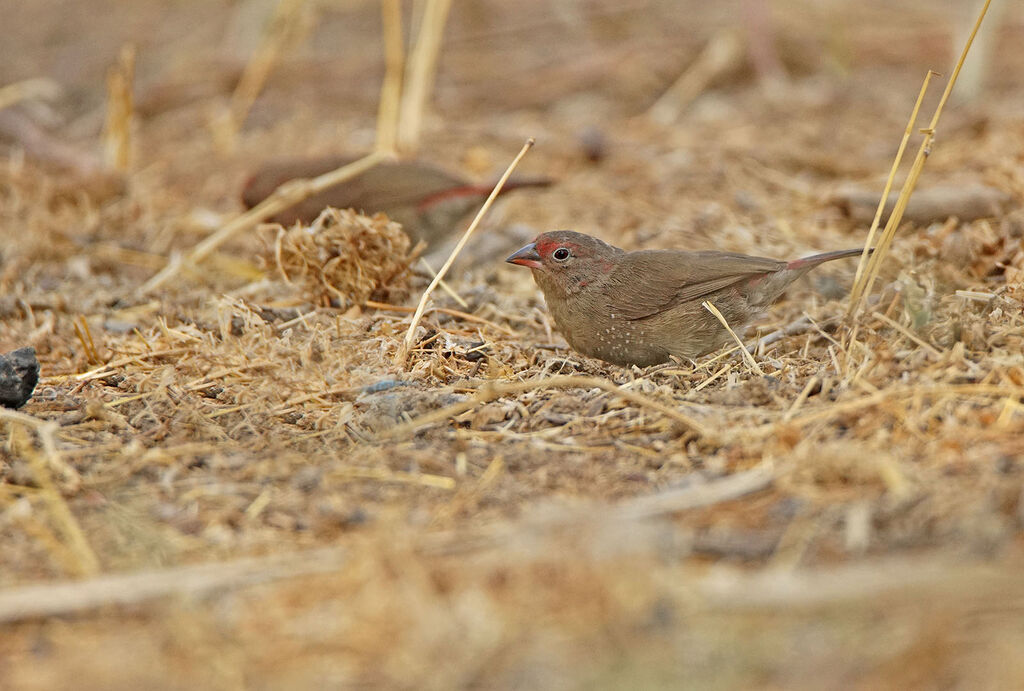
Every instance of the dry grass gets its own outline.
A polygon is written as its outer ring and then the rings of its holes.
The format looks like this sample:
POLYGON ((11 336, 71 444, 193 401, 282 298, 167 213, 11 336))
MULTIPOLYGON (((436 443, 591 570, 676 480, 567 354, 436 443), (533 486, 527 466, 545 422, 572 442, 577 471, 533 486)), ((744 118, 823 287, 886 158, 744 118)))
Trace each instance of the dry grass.
POLYGON ((440 284, 458 256, 492 205, 513 172, 523 157, 535 144, 535 139, 531 137, 524 144, 520 151, 509 165, 484 202, 471 223, 466 229, 444 263, 423 292, 414 312, 402 344, 396 356, 396 364, 404 366, 408 359, 410 349, 415 342, 416 332, 428 301, 434 289, 440 284))
POLYGON ((279 226, 269 262, 285 282, 301 285, 305 298, 316 304, 346 308, 373 300, 386 302, 401 301, 408 293, 408 271, 414 257, 410 251, 410 241, 399 225, 388 220, 383 213, 370 218, 352 211, 328 208, 308 227, 298 224, 287 230, 279 226))
MULTIPOLYGON (((539 142, 522 167, 556 175, 557 187, 497 204, 443 280, 464 302, 437 291, 415 327, 405 370, 394 363, 430 275, 398 272, 401 240, 384 220, 331 213, 314 233, 290 228, 276 244, 254 214, 236 219, 238 186, 256 161, 268 155, 371 149, 380 78, 379 8, 322 4, 312 41, 346 58, 281 57, 239 132, 236 154, 223 158, 202 123, 230 91, 139 118, 130 185, 100 195, 81 178, 8 151, 0 169, 0 352, 31 344, 44 366, 36 396, 21 412, 0 414, 0 687, 386 687, 675 688, 679 679, 708 688, 856 686, 1019 687, 1021 534, 1024 518, 1024 238, 1020 55, 999 50, 991 94, 977 105, 949 107, 919 186, 981 182, 1015 199, 999 217, 901 224, 852 338, 841 316, 856 267, 838 262, 813 272, 746 335, 771 334, 754 352, 764 377, 746 367, 737 347, 700 360, 640 370, 608 366, 565 349, 526 273, 500 261, 519 245, 504 226, 573 227, 624 246, 717 247, 783 258, 862 244, 867 232, 827 200, 843 182, 881 186, 922 71, 952 63, 941 21, 924 5, 852 4, 820 43, 807 27, 827 25, 813 8, 784 4, 778 23, 793 92, 769 100, 743 70, 694 99, 671 128, 640 117, 737 7, 702 3, 681 23, 670 2, 612 15, 591 4, 572 23, 542 7, 528 25, 494 2, 481 17, 453 5, 437 81, 436 113, 423 120, 422 154, 452 167, 484 160, 496 174, 529 133, 539 142), (597 123, 606 139, 603 160, 591 164, 575 136, 597 123), (800 67, 812 47, 838 66, 800 67), (180 252, 186 257, 158 282, 148 280, 180 252)), ((181 75, 152 71, 155 61, 200 75, 200 50, 153 43, 139 51, 138 81, 154 85, 181 75)), ((83 150, 98 143, 98 129, 69 104, 83 150)), ((185 38, 196 17, 170 13, 159 20, 185 38)), ((1002 41, 1018 39, 1022 18, 1008 10, 1002 41)), ((90 56, 103 31, 82 31, 80 51, 90 56)), ((46 51, 25 23, 23 52, 46 51)), ((96 62, 95 103, 101 103, 105 60, 96 62)))

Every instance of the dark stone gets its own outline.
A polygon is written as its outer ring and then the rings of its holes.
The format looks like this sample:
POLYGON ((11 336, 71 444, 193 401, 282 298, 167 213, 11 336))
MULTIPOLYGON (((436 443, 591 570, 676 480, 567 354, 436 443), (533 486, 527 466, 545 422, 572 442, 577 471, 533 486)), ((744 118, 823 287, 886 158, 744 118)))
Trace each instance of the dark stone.
POLYGON ((34 348, 24 347, 13 351, 5 355, 0 355, 0 405, 10 408, 18 408, 28 401, 32 394, 38 381, 40 368, 34 348))

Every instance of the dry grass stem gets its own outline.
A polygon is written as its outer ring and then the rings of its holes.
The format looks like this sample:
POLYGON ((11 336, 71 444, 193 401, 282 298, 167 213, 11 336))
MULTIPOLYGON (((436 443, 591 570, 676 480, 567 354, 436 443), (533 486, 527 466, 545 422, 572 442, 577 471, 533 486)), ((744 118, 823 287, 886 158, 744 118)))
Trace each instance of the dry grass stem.
POLYGON ((89 325, 84 317, 80 316, 73 322, 76 335, 90 364, 97 364, 103 361, 97 350, 89 325))
MULTIPOLYGON (((465 309, 468 309, 468 303, 455 291, 451 287, 447 282, 441 280, 438 284, 440 288, 461 306, 465 309)), ((436 276, 436 272, 425 258, 421 257, 420 262, 431 276, 436 276)))
POLYGON ((376 136, 376 150, 394 153, 397 149, 403 77, 405 62, 402 22, 402 9, 400 0, 380 0, 385 63, 385 74, 381 87, 378 109, 376 136))
POLYGON ((727 570, 708 575, 698 588, 707 603, 714 603, 729 611, 749 609, 759 610, 768 607, 784 607, 788 609, 819 609, 825 606, 884 599, 898 604, 906 602, 909 593, 923 590, 928 592, 927 599, 933 602, 949 597, 961 597, 965 587, 1001 593, 1012 587, 1005 574, 997 573, 983 566, 959 569, 946 558, 897 557, 862 563, 796 571, 789 569, 774 569, 755 573, 727 570))
MULTIPOLYGON (((971 384, 953 385, 952 384, 914 387, 894 387, 854 400, 831 403, 814 412, 790 419, 788 423, 798 427, 814 422, 818 422, 872 407, 893 399, 901 399, 919 397, 963 396, 970 397, 974 396, 987 398, 1009 396, 1018 398, 1024 396, 1024 387, 1001 386, 982 384, 971 384)), ((755 437, 775 433, 777 429, 776 423, 771 423, 751 432, 755 437)))
POLYGON ((423 473, 410 473, 378 468, 364 468, 352 467, 338 470, 331 473, 331 477, 354 479, 375 480, 383 482, 390 482, 419 485, 446 490, 453 490, 456 485, 455 479, 450 477, 423 473))
POLYGON ((435 276, 422 295, 404 339, 395 358, 396 365, 401 367, 405 365, 409 352, 412 347, 416 330, 431 294, 446 274, 478 225, 495 200, 521 159, 535 143, 534 138, 529 138, 497 183, 475 217, 458 242, 441 268, 435 276))
POLYGON ((262 91, 274 67, 289 44, 298 41, 302 34, 303 12, 306 0, 279 0, 262 36, 261 43, 245 67, 230 100, 230 104, 219 120, 214 123, 215 140, 222 151, 229 152, 234 150, 238 134, 256 100, 262 91))
POLYGON ((696 59, 656 101, 648 110, 647 115, 653 122, 664 125, 674 123, 683 111, 707 89, 714 81, 735 70, 741 65, 744 57, 744 45, 740 36, 735 30, 723 30, 713 36, 696 59))
POLYGON ((693 391, 700 391, 716 381, 722 376, 726 374, 733 369, 734 365, 732 364, 727 364, 712 375, 706 378, 694 387, 693 391))
MULTIPOLYGON (((468 321, 485 325, 510 336, 516 336, 515 332, 499 324, 492 321, 476 315, 449 308, 433 307, 424 312, 424 314, 436 312, 459 318, 468 321)), ((407 313, 414 313, 416 309, 410 307, 377 302, 372 300, 368 300, 363 303, 368 308, 384 311, 407 313)))
POLYGON ((300 576, 335 571, 346 562, 346 550, 334 547, 306 551, 296 554, 277 554, 272 556, 224 561, 123 574, 98 576, 91 579, 23 586, 0 591, 0 623, 54 616, 69 616, 104 607, 138 605, 151 600, 175 596, 199 598, 215 590, 240 587, 300 576))
POLYGON ((100 366, 73 376, 75 380, 80 382, 98 379, 108 376, 120 368, 132 363, 136 363, 145 359, 184 354, 188 352, 190 348, 180 347, 174 347, 149 351, 113 360, 100 366))
POLYGON ((956 290, 955 295, 960 298, 970 300, 982 302, 989 302, 996 299, 999 296, 995 293, 979 291, 965 290, 956 290))
POLYGON ((755 371, 760 376, 764 376, 764 373, 749 350, 743 345, 742 341, 728 323, 724 316, 710 301, 703 301, 702 306, 714 315, 728 332, 738 346, 741 356, 751 370, 755 371))
POLYGON ((103 144, 105 164, 111 169, 123 172, 130 170, 133 156, 133 133, 134 101, 133 90, 135 69, 136 49, 134 45, 128 44, 121 49, 117 63, 107 71, 107 110, 103 133, 103 144))
POLYGON ((406 73, 400 108, 400 116, 398 126, 398 149, 404 155, 415 154, 418 150, 425 112, 432 90, 445 27, 452 0, 427 0, 422 22, 406 73))
POLYGON ((923 131, 924 137, 910 171, 898 197, 895 207, 889 217, 880 241, 871 256, 863 273, 851 292, 851 297, 855 292, 859 297, 858 302, 852 304, 851 316, 857 314, 869 294, 879 273, 881 265, 887 255, 902 217, 931 149, 940 117, 979 28, 989 7, 991 0, 985 0, 972 30, 963 48, 953 72, 935 109, 928 127, 923 131))
POLYGON ((875 311, 871 315, 898 331, 910 340, 924 349, 932 355, 936 357, 941 357, 941 351, 915 334, 906 327, 895 320, 879 312, 875 311))
POLYGON ((52 523, 59 530, 70 553, 74 558, 71 563, 76 574, 86 576, 99 572, 99 561, 51 475, 51 467, 61 473, 72 489, 77 489, 81 481, 77 472, 60 458, 55 441, 58 425, 49 421, 40 421, 28 416, 11 411, 0 409, 0 420, 6 420, 33 429, 40 440, 42 453, 33 447, 20 427, 9 426, 12 449, 16 456, 27 458, 44 504, 49 511, 52 523))
POLYGON ((877 230, 897 172, 902 160, 909 139, 913 133, 919 110, 931 79, 936 73, 929 70, 923 82, 907 124, 876 209, 865 244, 864 249, 858 262, 853 286, 851 290, 850 303, 848 307, 848 313, 852 313, 861 300, 863 285, 861 279, 870 257, 877 230))
POLYGON ((819 377, 816 375, 811 377, 803 388, 800 393, 791 406, 782 417, 782 422, 787 422, 791 420, 806 400, 815 387, 820 386, 821 382, 819 377))
POLYGON ((40 99, 47 100, 57 99, 62 91, 61 86, 50 78, 32 78, 9 84, 0 88, 0 111, 24 101, 40 99))
POLYGON ((642 496, 617 505, 612 511, 616 518, 624 521, 644 519, 666 514, 708 506, 740 498, 769 488, 774 480, 774 471, 768 466, 758 466, 749 470, 733 473, 709 482, 642 496))

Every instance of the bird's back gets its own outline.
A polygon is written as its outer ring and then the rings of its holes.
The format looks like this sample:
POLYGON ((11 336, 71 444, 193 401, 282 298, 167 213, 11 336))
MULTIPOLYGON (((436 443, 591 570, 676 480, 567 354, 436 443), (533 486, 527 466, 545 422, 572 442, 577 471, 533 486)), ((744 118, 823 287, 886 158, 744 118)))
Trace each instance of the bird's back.
POLYGON ((776 274, 787 267, 784 261, 733 253, 714 251, 691 252, 668 250, 653 250, 627 253, 602 290, 608 307, 609 323, 603 327, 621 348, 629 349, 632 362, 651 364, 665 361, 669 354, 680 357, 693 358, 714 350, 727 342, 729 336, 715 317, 702 306, 703 300, 711 301, 736 328, 744 326, 759 310, 751 305, 746 297, 750 282, 764 276, 776 274))

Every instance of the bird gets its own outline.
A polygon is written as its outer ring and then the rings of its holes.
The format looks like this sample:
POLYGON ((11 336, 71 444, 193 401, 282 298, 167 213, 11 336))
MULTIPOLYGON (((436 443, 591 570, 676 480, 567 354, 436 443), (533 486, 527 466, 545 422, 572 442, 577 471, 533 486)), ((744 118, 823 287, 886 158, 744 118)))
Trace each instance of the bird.
POLYGON ((821 263, 862 253, 863 248, 829 252, 789 261, 719 251, 643 250, 628 252, 584 233, 565 230, 546 232, 508 257, 506 262, 530 268, 556 325, 574 351, 617 365, 643 367, 667 362, 671 356, 691 360, 718 349, 732 338, 718 319, 701 304, 706 300, 714 305, 734 329, 739 329, 776 300, 791 283, 821 263))
MULTIPOLYGON (((296 222, 311 223, 327 206, 373 214, 382 211, 392 220, 400 224, 414 243, 422 239, 428 246, 438 242, 453 231, 460 220, 472 210, 479 207, 490 193, 493 186, 473 183, 429 163, 416 160, 405 160, 381 163, 361 174, 312 196, 270 218, 271 222, 289 226, 296 222)), ((250 209, 267 198, 280 184, 293 179, 314 177, 355 161, 356 157, 324 156, 312 158, 283 159, 265 164, 245 182, 241 196, 244 205, 250 209)), ((504 184, 501 194, 525 187, 546 187, 553 182, 547 178, 513 179, 504 184)))

